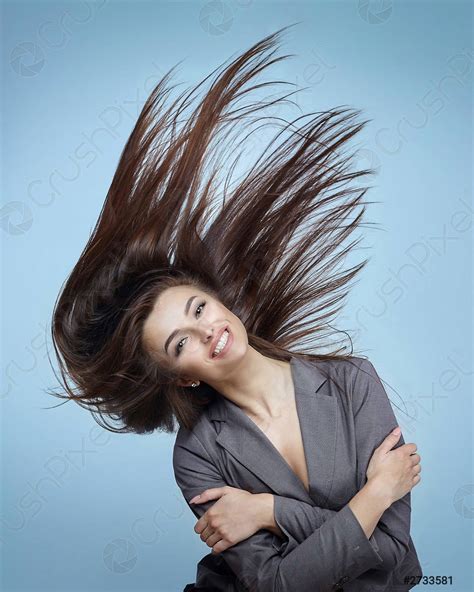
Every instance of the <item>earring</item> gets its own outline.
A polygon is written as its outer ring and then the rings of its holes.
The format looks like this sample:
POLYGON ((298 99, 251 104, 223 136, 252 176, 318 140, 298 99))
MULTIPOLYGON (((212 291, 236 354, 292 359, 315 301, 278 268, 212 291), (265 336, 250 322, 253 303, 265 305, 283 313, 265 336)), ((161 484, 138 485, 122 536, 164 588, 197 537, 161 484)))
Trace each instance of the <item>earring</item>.
POLYGON ((193 382, 191 386, 193 387, 197 387, 198 385, 198 383, 197 382, 193 382))

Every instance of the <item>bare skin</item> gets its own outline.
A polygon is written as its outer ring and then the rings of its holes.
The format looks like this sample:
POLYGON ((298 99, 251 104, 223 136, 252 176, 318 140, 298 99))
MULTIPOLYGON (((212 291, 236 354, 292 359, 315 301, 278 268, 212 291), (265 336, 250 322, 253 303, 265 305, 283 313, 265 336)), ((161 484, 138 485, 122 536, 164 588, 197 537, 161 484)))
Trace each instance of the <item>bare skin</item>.
POLYGON ((295 393, 291 373, 290 362, 277 361, 277 363, 282 368, 284 384, 283 387, 286 394, 286 401, 282 402, 280 409, 272 416, 263 416, 256 417, 247 411, 246 413, 253 422, 261 429, 302 482, 307 492, 309 493, 309 479, 304 451, 300 425, 296 405, 295 393))

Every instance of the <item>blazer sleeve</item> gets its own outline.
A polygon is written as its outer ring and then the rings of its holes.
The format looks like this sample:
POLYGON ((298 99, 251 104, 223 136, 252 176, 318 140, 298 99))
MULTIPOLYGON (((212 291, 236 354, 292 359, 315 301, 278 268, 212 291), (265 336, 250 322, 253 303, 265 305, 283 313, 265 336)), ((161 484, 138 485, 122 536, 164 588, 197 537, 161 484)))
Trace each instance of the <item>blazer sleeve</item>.
MULTIPOLYGON (((295 547, 308 537, 327 520, 333 517, 337 511, 311 505, 299 500, 274 494, 274 513, 275 521, 285 535, 285 539, 276 545, 279 551, 283 549, 295 547)), ((391 571, 397 566, 396 553, 397 546, 392 536, 377 525, 371 536, 368 540, 382 559, 382 563, 374 568, 383 571, 391 571)))
MULTIPOLYGON (((357 470, 361 487, 367 482, 366 473, 371 456, 384 439, 396 426, 397 422, 386 393, 372 363, 368 360, 362 358, 353 387, 352 404, 354 420, 357 456, 357 470)), ((372 535, 368 540, 384 562, 375 569, 391 572, 403 559, 409 550, 411 507, 410 492, 402 498, 393 503, 383 514, 372 535)), ((317 507, 295 499, 274 495, 274 513, 275 521, 286 536, 285 540, 280 542, 280 549, 292 549, 308 537, 326 521, 332 519, 337 512, 333 510, 317 507)), ((405 443, 402 434, 394 449, 405 443)))
MULTIPOLYGON (((279 552, 278 537, 266 529, 261 529, 251 536, 220 553, 222 557, 235 575, 251 592, 312 592, 316 589, 331 589, 382 563, 382 559, 367 538, 360 524, 347 504, 324 523, 294 549, 279 552)), ((173 466, 176 481, 190 509, 198 520, 216 500, 200 504, 189 504, 189 500, 207 488, 222 487, 227 484, 195 433, 187 431, 185 439, 177 437, 173 452, 173 466)))

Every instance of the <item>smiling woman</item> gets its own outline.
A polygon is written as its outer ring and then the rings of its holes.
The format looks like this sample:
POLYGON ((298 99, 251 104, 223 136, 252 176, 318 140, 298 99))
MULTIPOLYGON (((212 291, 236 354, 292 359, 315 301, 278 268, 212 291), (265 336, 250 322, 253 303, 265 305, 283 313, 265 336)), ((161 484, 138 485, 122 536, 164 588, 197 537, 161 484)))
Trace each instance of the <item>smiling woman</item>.
POLYGON ((365 188, 350 187, 350 182, 374 171, 351 169, 351 158, 342 151, 367 122, 357 122, 357 111, 345 106, 301 116, 291 121, 267 115, 266 108, 285 103, 294 91, 268 101, 245 101, 252 92, 280 82, 257 83, 255 79, 269 66, 290 56, 272 57, 282 29, 253 45, 219 72, 193 111, 187 113, 195 93, 208 78, 167 106, 169 71, 153 89, 125 146, 96 227, 56 302, 52 323, 52 337, 65 393, 50 393, 88 408, 101 426, 114 432, 178 431, 172 458, 177 483, 199 522, 199 534, 206 544, 223 552, 203 562, 196 584, 214 590, 291 590, 338 589, 352 579, 345 590, 406 590, 412 585, 396 587, 405 570, 414 575, 421 573, 409 534, 410 490, 419 480, 419 460, 414 443, 389 452, 396 440, 377 453, 368 490, 364 486, 370 456, 396 424, 388 399, 371 364, 326 341, 330 321, 339 312, 351 282, 368 260, 342 271, 335 269, 361 239, 343 244, 360 225, 365 209, 365 188), (272 124, 280 130, 237 184, 230 182, 241 152, 234 161, 218 147, 232 148, 231 131, 236 131, 235 144, 242 151, 252 134, 272 124), (209 514, 212 492, 201 507, 190 502, 207 487, 220 489, 209 514), (224 162, 230 166, 223 187, 219 184, 224 162), (228 495, 232 484, 239 492, 228 495), (383 512, 385 523, 376 526, 383 512))

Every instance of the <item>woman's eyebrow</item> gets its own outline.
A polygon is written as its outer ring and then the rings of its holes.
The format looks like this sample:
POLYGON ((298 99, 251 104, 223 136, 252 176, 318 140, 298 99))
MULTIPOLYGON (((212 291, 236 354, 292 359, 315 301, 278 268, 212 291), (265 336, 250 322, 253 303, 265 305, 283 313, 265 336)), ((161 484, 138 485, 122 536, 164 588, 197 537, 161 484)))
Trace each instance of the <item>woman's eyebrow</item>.
MULTIPOLYGON (((166 341, 164 346, 164 350, 168 356, 168 349, 169 345, 175 336, 178 332, 176 328, 169 336, 166 341)), ((197 297, 197 295, 193 295, 187 300, 184 311, 186 316, 188 315, 191 304, 193 300, 193 299, 197 297)))

